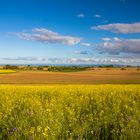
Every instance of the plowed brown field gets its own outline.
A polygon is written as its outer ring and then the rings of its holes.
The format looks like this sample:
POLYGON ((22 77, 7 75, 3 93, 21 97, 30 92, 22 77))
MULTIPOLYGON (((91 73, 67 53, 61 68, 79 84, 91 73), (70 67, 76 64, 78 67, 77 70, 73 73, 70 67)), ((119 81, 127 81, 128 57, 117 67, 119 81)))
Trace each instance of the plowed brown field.
POLYGON ((140 70, 139 70, 132 68, 127 68, 126 70, 122 70, 119 68, 115 68, 107 70, 108 69, 100 68, 102 69, 97 69, 93 70, 78 72, 47 72, 29 71, 21 71, 16 73, 10 74, 1 74, 0 77, 0 84, 133 84, 131 83, 140 84, 140 70))

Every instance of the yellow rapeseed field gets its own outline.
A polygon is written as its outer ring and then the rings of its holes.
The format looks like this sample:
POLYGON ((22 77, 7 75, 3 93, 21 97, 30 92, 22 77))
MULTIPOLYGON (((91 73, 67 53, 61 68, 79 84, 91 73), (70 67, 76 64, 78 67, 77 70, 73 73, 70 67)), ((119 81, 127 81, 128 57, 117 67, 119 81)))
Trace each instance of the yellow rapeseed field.
POLYGON ((13 73, 17 71, 13 70, 1 70, 0 68, 0 74, 2 74, 13 73))
POLYGON ((5 140, 93 140, 139 140, 140 138, 140 85, 61 85, 39 86, 22 86, 4 85, 0 85, 0 139, 5 140))

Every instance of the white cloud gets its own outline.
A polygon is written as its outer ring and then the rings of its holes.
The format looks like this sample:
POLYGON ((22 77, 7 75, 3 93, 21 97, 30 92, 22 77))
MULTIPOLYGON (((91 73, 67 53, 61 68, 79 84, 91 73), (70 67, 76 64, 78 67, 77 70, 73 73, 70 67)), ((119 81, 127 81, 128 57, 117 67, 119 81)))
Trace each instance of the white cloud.
POLYGON ((92 45, 89 43, 81 43, 81 45, 86 47, 90 47, 92 45))
POLYGON ((121 39, 117 37, 111 38, 107 37, 103 37, 105 38, 102 38, 102 40, 107 42, 112 40, 115 41, 121 41, 121 39))
POLYGON ((102 38, 103 41, 110 41, 112 39, 107 37, 106 38, 102 38))
POLYGON ((74 53, 76 54, 87 55, 89 53, 86 51, 75 51, 74 53))
POLYGON ((112 38, 115 40, 113 41, 120 41, 122 40, 117 37, 112 38))
POLYGON ((54 32, 50 30, 43 28, 36 28, 32 30, 32 33, 26 33, 20 32, 22 33, 16 33, 16 35, 22 39, 28 40, 41 42, 48 43, 59 43, 67 45, 75 45, 79 43, 80 43, 81 39, 82 38, 70 36, 65 36, 60 34, 56 32, 54 32))
POLYGON ((13 61, 46 61, 48 59, 45 57, 17 57, 15 58, 3 58, 3 60, 10 61, 8 60, 13 61))
POLYGON ((140 63, 140 58, 125 58, 117 57, 119 58, 109 57, 103 57, 105 58, 97 57, 99 58, 95 57, 83 58, 85 57, 81 58, 64 58, 66 59, 62 58, 64 59, 61 58, 49 59, 51 62, 52 63, 68 64, 124 64, 122 65, 126 64, 126 65, 130 64, 135 65, 139 65, 140 63))
POLYGON ((102 16, 98 14, 95 14, 94 17, 99 18, 103 17, 102 16))
POLYGON ((92 30, 106 30, 111 31, 117 33, 121 33, 125 34, 130 33, 140 33, 140 22, 138 23, 127 24, 123 23, 117 23, 113 24, 101 25, 91 27, 92 30))
POLYGON ((123 64, 129 65, 127 64, 134 65, 140 65, 140 57, 126 57, 122 56, 124 57, 119 56, 115 57, 116 56, 112 56, 108 57, 91 57, 75 58, 54 58, 38 57, 25 57, 9 58, 0 58, 1 64, 45 64, 43 65, 52 64, 121 64, 125 65, 123 64))
POLYGON ((136 54, 140 54, 140 39, 120 39, 116 37, 114 38, 110 41, 106 41, 102 43, 96 45, 96 49, 101 53, 115 54, 117 55, 121 53, 136 54))
POLYGON ((77 17, 82 18, 84 18, 86 16, 82 13, 81 13, 77 15, 77 17))

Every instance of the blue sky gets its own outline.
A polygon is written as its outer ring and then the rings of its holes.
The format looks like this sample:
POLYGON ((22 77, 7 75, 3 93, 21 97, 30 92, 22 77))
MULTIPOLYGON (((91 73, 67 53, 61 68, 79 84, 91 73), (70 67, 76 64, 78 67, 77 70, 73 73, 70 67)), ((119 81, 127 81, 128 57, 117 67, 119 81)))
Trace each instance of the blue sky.
POLYGON ((140 11, 139 13, 140 5, 140 0, 19 0, 0 0, 0 64, 46 64, 50 63, 52 64, 56 63, 91 64, 125 64, 140 65, 140 11))

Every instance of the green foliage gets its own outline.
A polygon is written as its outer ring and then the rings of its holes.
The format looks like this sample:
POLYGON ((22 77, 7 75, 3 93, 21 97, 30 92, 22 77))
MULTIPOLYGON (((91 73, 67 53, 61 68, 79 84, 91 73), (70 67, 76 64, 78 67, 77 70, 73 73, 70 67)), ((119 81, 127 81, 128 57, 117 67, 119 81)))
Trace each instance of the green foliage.
POLYGON ((115 66, 113 65, 100 65, 99 68, 113 68, 115 66))
POLYGON ((45 71, 60 72, 69 72, 78 71, 82 71, 87 69, 90 67, 75 66, 29 66, 31 65, 25 66, 18 66, 6 65, 2 68, 5 69, 10 69, 14 70, 12 69, 17 70, 32 70, 37 71, 37 70, 41 71, 45 71))
POLYGON ((139 140, 140 136, 140 92, 139 85, 111 85, 81 86, 79 85, 59 86, 8 86, 10 85, 5 86, 0 85, 0 139, 5 140, 15 140, 19 139, 32 140, 54 140, 61 139, 59 140, 69 139, 73 140, 77 139, 84 140, 92 140, 90 139, 99 140, 127 140, 125 139, 134 140, 139 140))
POLYGON ((58 72, 56 71, 61 72, 67 72, 78 71, 82 71, 87 69, 88 67, 72 66, 50 66, 49 68, 48 66, 48 71, 51 71, 58 72))
POLYGON ((18 66, 5 65, 3 68, 4 69, 18 69, 18 66))

